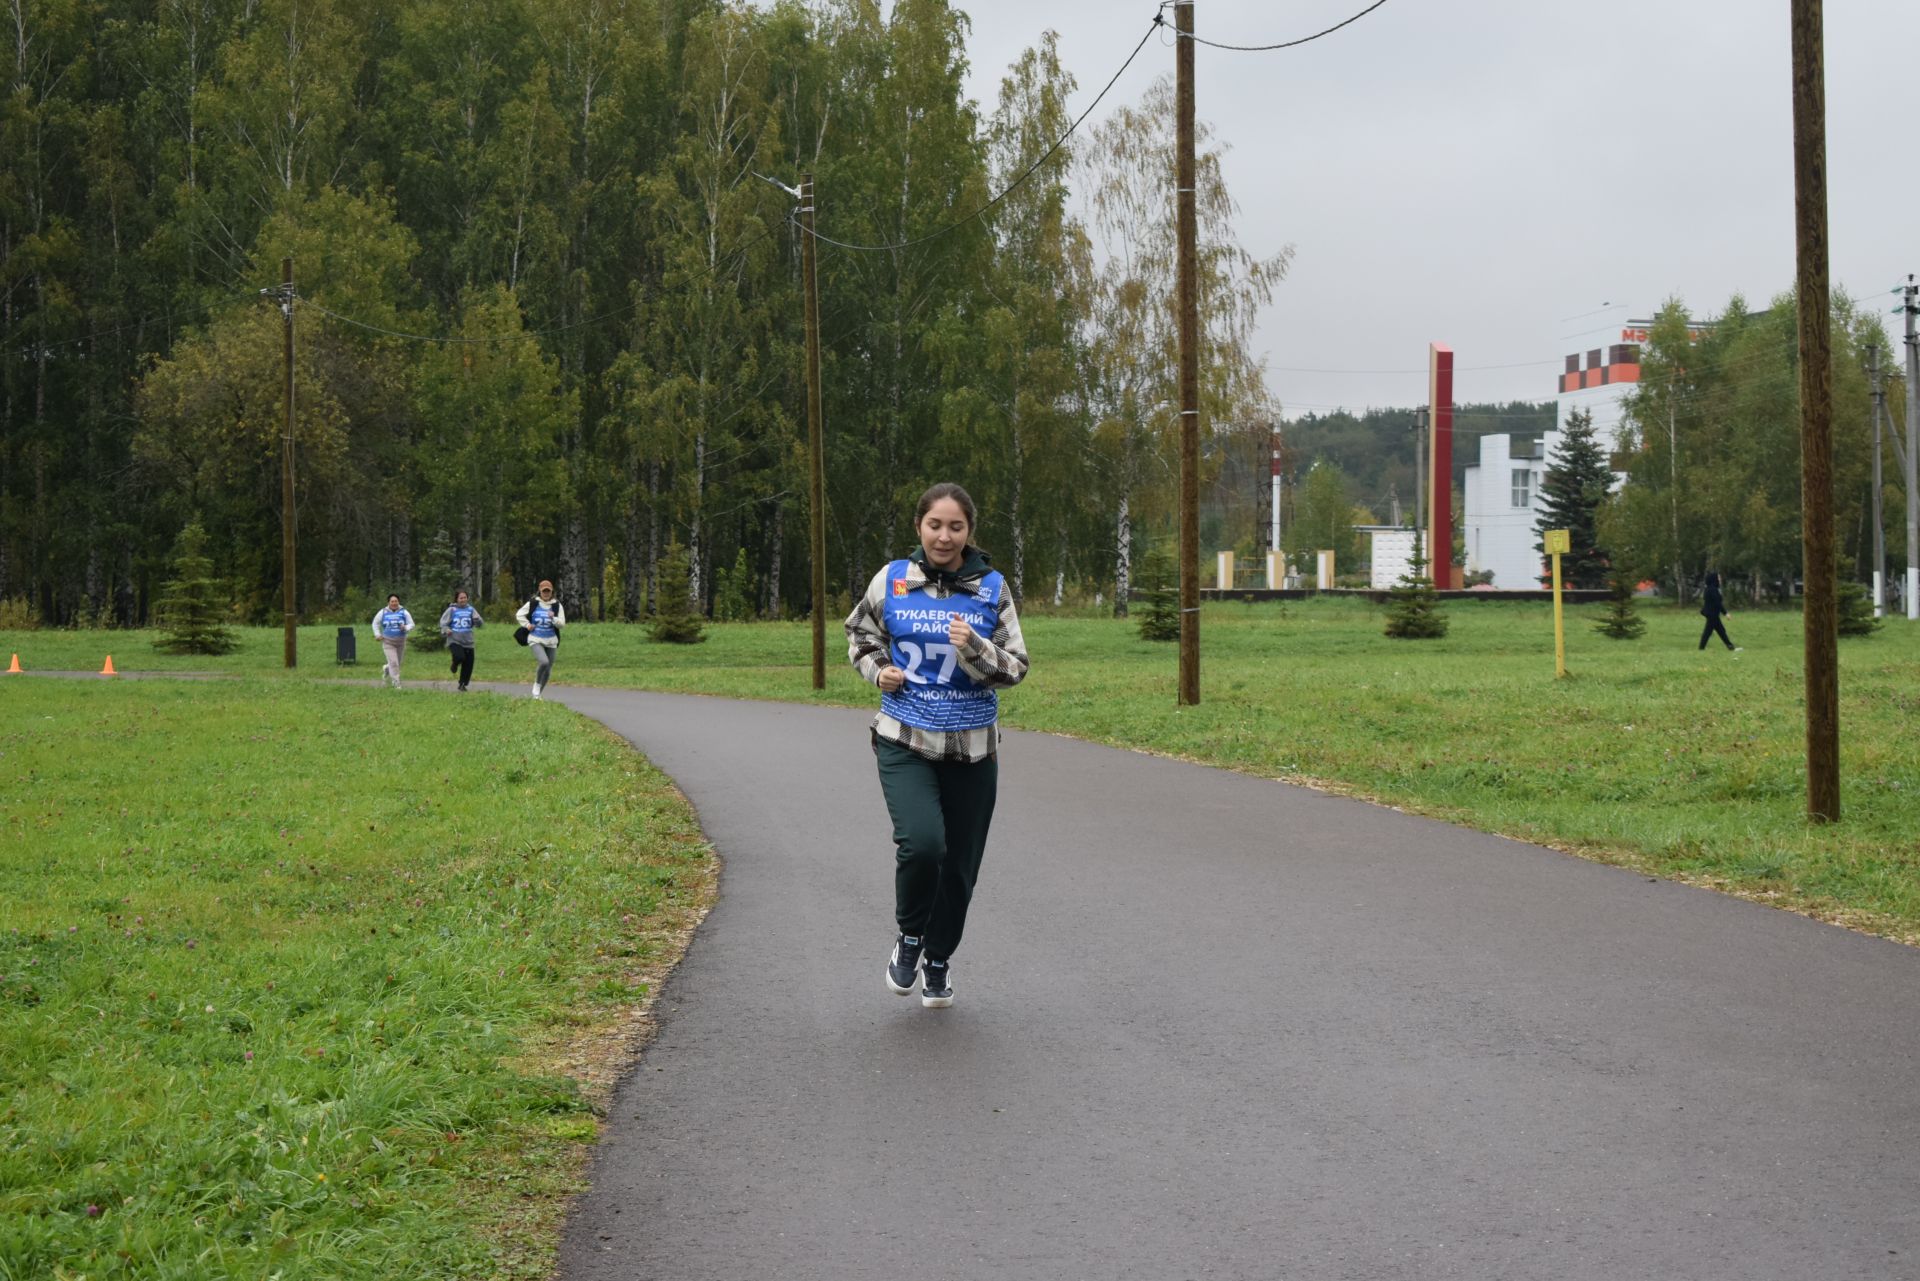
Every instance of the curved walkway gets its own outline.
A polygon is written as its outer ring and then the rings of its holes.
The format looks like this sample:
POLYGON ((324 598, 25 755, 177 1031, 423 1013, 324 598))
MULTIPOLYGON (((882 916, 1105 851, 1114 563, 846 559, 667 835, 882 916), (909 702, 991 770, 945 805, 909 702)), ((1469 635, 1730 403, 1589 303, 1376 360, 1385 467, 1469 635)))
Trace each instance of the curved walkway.
POLYGON ((1002 799, 967 941, 955 961, 956 1008, 941 1013, 887 993, 881 971, 892 940, 889 837, 860 712, 555 686, 552 695, 624 734, 682 786, 726 861, 720 901, 661 997, 659 1036, 622 1087, 562 1252, 566 1279, 698 1279, 1441 1278, 1710 1279, 1920 1277, 1920 952, 1710 893, 1360 803, 1247 777, 1046 736, 1010 733, 1003 751, 1002 799))

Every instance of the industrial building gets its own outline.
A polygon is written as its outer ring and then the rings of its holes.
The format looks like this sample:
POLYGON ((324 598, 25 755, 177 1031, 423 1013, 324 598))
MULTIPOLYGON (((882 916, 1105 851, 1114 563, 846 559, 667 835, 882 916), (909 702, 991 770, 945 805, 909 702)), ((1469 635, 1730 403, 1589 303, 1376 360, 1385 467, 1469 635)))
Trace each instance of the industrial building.
POLYGON ((1492 573, 1491 586, 1509 590, 1539 588, 1546 571, 1544 558, 1537 550, 1536 509, 1545 472, 1556 460, 1570 415, 1583 409, 1592 415, 1596 439, 1609 456, 1619 454, 1626 398, 1640 381, 1639 352, 1650 322, 1630 321, 1614 345, 1567 356, 1565 368, 1558 378, 1556 428, 1543 434, 1490 434, 1479 439, 1478 460, 1465 466, 1463 486, 1463 526, 1467 571, 1492 573))

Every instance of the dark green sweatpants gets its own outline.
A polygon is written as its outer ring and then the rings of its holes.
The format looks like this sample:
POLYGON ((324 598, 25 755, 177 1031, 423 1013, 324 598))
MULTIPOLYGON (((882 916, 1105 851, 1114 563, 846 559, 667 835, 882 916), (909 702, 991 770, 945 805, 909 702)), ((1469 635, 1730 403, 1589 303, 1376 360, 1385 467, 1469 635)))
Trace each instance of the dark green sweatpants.
POLYGON ((932 761, 896 744, 875 739, 873 744, 883 793, 893 823, 896 846, 896 920, 901 933, 923 938, 926 955, 937 960, 951 957, 959 944, 984 850, 997 794, 997 757, 974 763, 932 761))

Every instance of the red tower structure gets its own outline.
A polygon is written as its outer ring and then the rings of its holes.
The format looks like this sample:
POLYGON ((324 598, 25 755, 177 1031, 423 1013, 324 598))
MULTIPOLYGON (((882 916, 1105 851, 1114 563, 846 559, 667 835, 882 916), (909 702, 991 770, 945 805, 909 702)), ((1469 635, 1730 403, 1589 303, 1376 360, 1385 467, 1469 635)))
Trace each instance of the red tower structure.
POLYGON ((1457 589, 1461 583, 1452 562, 1452 532, 1453 522, 1451 480, 1453 468, 1453 386, 1454 354, 1450 346, 1439 343, 1430 343, 1428 438, 1429 475, 1423 480, 1428 492, 1428 526, 1425 536, 1429 573, 1437 589, 1457 589))

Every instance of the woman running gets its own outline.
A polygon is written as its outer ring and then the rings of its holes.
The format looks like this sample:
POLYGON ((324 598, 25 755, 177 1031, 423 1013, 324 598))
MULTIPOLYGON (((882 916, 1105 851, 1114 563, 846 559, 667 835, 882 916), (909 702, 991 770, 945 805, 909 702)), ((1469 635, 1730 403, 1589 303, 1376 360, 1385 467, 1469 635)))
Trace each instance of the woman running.
POLYGON ((389 595, 386 606, 373 617, 372 626, 383 647, 385 654, 384 678, 395 690, 400 687, 402 661, 404 656, 406 637, 416 626, 410 613, 402 606, 398 594, 389 595))
POLYGON ((1004 578, 970 540, 976 523, 974 502, 959 485, 944 482, 927 489, 916 506, 915 523, 921 546, 912 556, 883 566, 845 623, 851 664, 882 692, 881 706, 870 730, 882 791, 893 824, 897 939, 887 969, 887 985, 896 994, 909 995, 919 977, 923 1007, 944 1009, 954 1002, 949 963, 961 939, 993 812, 997 786, 997 689, 1019 684, 1030 666, 1013 599, 1004 578))
POLYGON ((520 607, 515 618, 527 631, 526 643, 536 659, 537 669, 532 688, 532 697, 539 700, 548 681, 560 638, 560 632, 566 624, 564 607, 555 597, 551 580, 540 580, 538 594, 520 607))
POLYGON ((458 678, 458 691, 467 692, 472 674, 475 657, 474 630, 485 624, 480 612, 471 605, 468 591, 458 590, 452 604, 440 616, 439 628, 446 638, 449 650, 451 670, 458 678))

